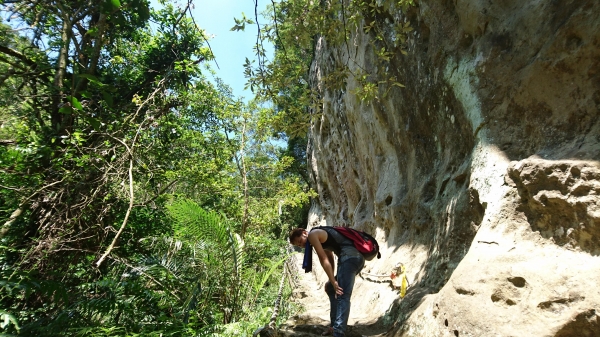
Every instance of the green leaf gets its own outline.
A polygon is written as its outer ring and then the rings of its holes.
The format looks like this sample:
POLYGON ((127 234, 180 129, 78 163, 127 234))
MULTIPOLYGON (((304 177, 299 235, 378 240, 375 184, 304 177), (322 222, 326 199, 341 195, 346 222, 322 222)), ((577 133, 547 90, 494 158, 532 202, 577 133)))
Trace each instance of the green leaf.
POLYGON ((18 321, 15 316, 3 310, 1 311, 0 312, 0 328, 5 329, 10 325, 12 324, 18 332, 20 328, 18 324, 18 321))
POLYGON ((86 33, 88 35, 93 36, 91 37, 96 37, 98 32, 98 28, 96 27, 92 27, 94 28, 90 28, 86 33))
POLYGON ((230 31, 244 31, 245 29, 245 24, 241 24, 241 25, 236 24, 235 26, 230 29, 230 31))
POLYGON ((98 80, 94 75, 88 74, 79 74, 77 76, 80 78, 82 78, 86 79, 90 82, 101 87, 106 86, 98 80))
POLYGON ((93 129, 97 130, 99 129, 101 124, 99 120, 89 117, 91 118, 87 118, 88 123, 93 127, 93 129))
POLYGON ((98 81, 96 77, 94 75, 88 74, 78 74, 77 76, 81 78, 83 78, 93 81, 98 81))
POLYGON ((119 0, 105 0, 102 4, 102 9, 105 14, 109 14, 117 10, 121 7, 121 4, 119 0))
POLYGON ((83 110, 83 106, 82 105, 77 98, 70 96, 68 97, 72 104, 72 106, 78 110, 82 111, 83 110))
POLYGON ((138 14, 143 21, 147 21, 150 17, 150 10, 148 6, 144 3, 139 7, 138 14))
POLYGON ((104 100, 109 107, 112 107, 113 103, 113 99, 112 95, 110 95, 107 91, 103 91, 102 93, 104 100))

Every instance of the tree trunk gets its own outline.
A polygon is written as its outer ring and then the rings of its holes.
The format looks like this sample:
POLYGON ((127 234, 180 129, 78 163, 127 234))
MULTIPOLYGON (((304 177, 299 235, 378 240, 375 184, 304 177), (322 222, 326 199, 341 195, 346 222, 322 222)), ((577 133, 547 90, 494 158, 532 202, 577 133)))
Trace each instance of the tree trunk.
POLYGON ((244 239, 246 231, 248 226, 249 210, 249 199, 248 186, 247 171, 245 163, 245 140, 246 142, 245 134, 247 123, 246 117, 244 117, 244 121, 241 136, 240 154, 241 166, 241 173, 243 182, 244 204, 241 233, 241 238, 244 239))
POLYGON ((62 117, 64 116, 59 111, 63 99, 64 91, 64 83, 69 53, 69 48, 72 31, 72 25, 67 15, 61 10, 62 14, 61 45, 58 58, 57 67, 53 83, 55 94, 53 98, 53 102, 51 116, 51 123, 54 131, 59 132, 65 127, 65 122, 62 117))

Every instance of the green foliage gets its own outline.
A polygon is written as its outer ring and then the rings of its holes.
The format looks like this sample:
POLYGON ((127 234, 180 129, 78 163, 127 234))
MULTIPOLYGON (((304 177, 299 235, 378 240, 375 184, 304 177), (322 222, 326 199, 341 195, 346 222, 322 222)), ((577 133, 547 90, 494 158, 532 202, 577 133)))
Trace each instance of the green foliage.
MULTIPOLYGON (((196 335, 210 332, 220 336, 227 336, 248 334, 268 318, 276 293, 278 276, 287 257, 282 252, 283 241, 251 236, 246 246, 232 230, 229 222, 216 213, 206 211, 190 200, 180 200, 172 203, 167 209, 174 223, 172 235, 145 238, 140 241, 141 249, 129 258, 114 257, 102 276, 96 279, 88 276, 86 281, 72 287, 68 295, 63 284, 36 281, 33 274, 12 275, 15 281, 3 282, 3 296, 17 297, 24 301, 40 296, 53 298, 35 314, 43 316, 34 321, 24 320, 20 327, 17 317, 7 311, 2 316, 8 320, 3 331, 16 331, 17 326, 24 335, 49 336, 167 336, 196 335)), ((82 280, 86 279, 85 265, 72 265, 71 274, 82 280)))
POLYGON ((6 331, 6 330, 10 330, 14 329, 17 333, 20 330, 17 319, 12 315, 6 311, 0 310, 0 328, 6 331))
POLYGON ((240 19, 234 18, 235 24, 230 30, 231 31, 244 31, 245 29, 245 25, 248 24, 252 24, 256 23, 254 21, 247 18, 246 17, 244 13, 242 13, 242 18, 240 19))
POLYGON ((170 143, 180 136, 180 116, 190 105, 188 99, 191 80, 200 76, 199 61, 211 58, 206 48, 201 47, 204 39, 192 21, 171 5, 151 14, 157 24, 155 33, 147 24, 150 14, 147 1, 133 1, 110 2, 84 9, 85 15, 70 18, 78 12, 59 4, 56 9, 35 1, 29 11, 17 12, 25 22, 31 21, 56 49, 41 57, 39 52, 26 54, 26 50, 38 50, 14 43, 25 51, 5 52, 8 63, 25 69, 29 67, 42 68, 45 73, 33 72, 14 73, 6 81, 22 84, 8 89, 5 94, 19 97, 21 104, 3 123, 15 147, 2 148, 0 184, 16 187, 5 194, 7 199, 13 200, 11 207, 1 210, 10 214, 17 208, 31 220, 13 223, 5 228, 10 235, 22 232, 34 233, 44 247, 50 247, 42 242, 57 237, 71 249, 97 249, 106 237, 112 237, 105 229, 121 222, 130 197, 127 186, 129 162, 135 161, 138 165, 132 168, 136 193, 147 196, 142 203, 157 201, 164 186, 170 183, 167 173, 171 151, 170 143), (62 44, 62 37, 56 31, 72 36, 74 49, 62 44), (44 19, 36 22, 31 14, 40 16, 44 19), (22 123, 15 123, 14 116, 21 117, 22 123), (23 163, 15 169, 13 162, 23 163))
POLYGON ((360 100, 367 102, 378 99, 381 94, 379 84, 388 83, 393 87, 404 87, 392 76, 387 74, 386 69, 393 58, 406 54, 406 45, 407 35, 412 29, 409 22, 397 21, 397 16, 391 13, 405 12, 415 4, 414 0, 387 1, 375 0, 351 0, 317 1, 293 0, 275 3, 266 14, 270 17, 271 23, 263 26, 261 38, 274 44, 276 49, 274 58, 268 63, 261 52, 263 47, 259 44, 256 51, 258 61, 256 65, 247 60, 245 74, 248 79, 248 85, 259 98, 274 102, 278 112, 275 125, 277 129, 285 132, 291 136, 304 136, 312 118, 318 118, 321 112, 322 100, 325 90, 345 90, 348 80, 355 80, 360 86, 355 93, 360 100), (358 64, 350 51, 352 42, 348 39, 359 30, 372 36, 371 46, 379 67, 378 73, 365 75, 354 70, 358 64), (317 41, 348 52, 335 64, 321 67, 319 83, 309 77, 310 69, 317 46, 317 41))
MULTIPOLYGON (((288 140, 280 125, 287 123, 277 111, 260 101, 246 104, 232 97, 229 88, 218 80, 216 85, 207 79, 203 64, 213 58, 204 36, 184 9, 162 1, 164 9, 152 10, 146 0, 104 0, 96 3, 27 1, 2 3, 1 8, 33 28, 30 36, 22 36, 8 25, 0 25, 0 240, 0 333, 28 336, 173 336, 220 334, 224 336, 248 334, 270 316, 287 243, 281 239, 287 228, 300 225, 306 219, 308 200, 315 193, 309 190, 305 162, 305 138, 292 138, 288 151, 273 143, 288 140), (105 252, 109 253, 102 264, 97 258, 105 252)), ((235 24, 241 29, 253 21, 245 18, 235 24)), ((292 85, 289 98, 302 96, 292 85)))
POLYGON ((152 258, 146 258, 145 274, 160 283, 163 292, 170 295, 163 305, 168 305, 179 310, 175 315, 181 318, 184 324, 192 324, 203 326, 202 322, 211 322, 228 323, 238 318, 241 306, 240 301, 240 291, 241 271, 244 259, 243 243, 237 234, 233 233, 227 221, 215 213, 205 211, 192 201, 183 200, 175 202, 168 207, 169 213, 174 219, 174 232, 171 238, 144 239, 151 250, 155 252, 152 258))

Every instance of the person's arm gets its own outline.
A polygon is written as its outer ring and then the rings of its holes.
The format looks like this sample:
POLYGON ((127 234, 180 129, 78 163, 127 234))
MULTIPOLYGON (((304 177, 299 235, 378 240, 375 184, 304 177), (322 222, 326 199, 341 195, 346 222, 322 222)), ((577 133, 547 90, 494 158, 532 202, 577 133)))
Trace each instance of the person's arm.
POLYGON ((333 270, 335 271, 335 261, 334 259, 333 252, 326 250, 325 251, 325 252, 329 261, 329 262, 331 265, 333 270))
POLYGON ((339 287, 339 286, 334 276, 334 270, 333 255, 324 250, 321 243, 326 241, 328 233, 323 230, 319 229, 314 229, 309 233, 308 238, 309 241, 315 250, 319 258, 320 263, 322 267, 326 273, 330 282, 334 288, 337 295, 343 295, 343 289, 339 287))

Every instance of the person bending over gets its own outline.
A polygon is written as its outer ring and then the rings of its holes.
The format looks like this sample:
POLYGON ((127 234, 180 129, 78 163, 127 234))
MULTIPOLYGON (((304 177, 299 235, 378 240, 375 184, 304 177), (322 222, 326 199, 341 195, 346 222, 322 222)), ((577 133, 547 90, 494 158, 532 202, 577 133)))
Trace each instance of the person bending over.
POLYGON ((305 249, 305 255, 303 266, 306 272, 310 272, 312 267, 311 255, 313 246, 321 265, 329 280, 324 286, 330 302, 330 316, 331 326, 322 335, 332 335, 336 337, 345 336, 350 310, 350 299, 352 294, 356 276, 364 266, 365 261, 363 255, 355 249, 352 241, 339 233, 332 227, 317 227, 308 232, 302 228, 296 228, 289 233, 289 240, 291 244, 305 249), (334 275, 335 264, 333 254, 338 257, 337 275, 334 275))

